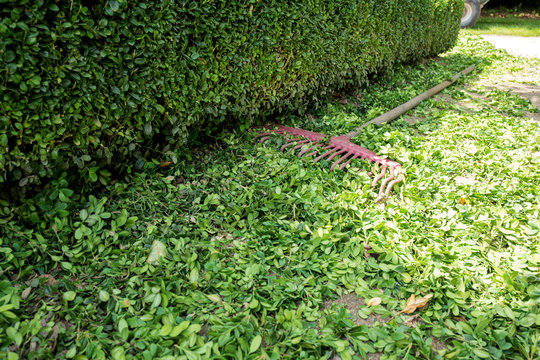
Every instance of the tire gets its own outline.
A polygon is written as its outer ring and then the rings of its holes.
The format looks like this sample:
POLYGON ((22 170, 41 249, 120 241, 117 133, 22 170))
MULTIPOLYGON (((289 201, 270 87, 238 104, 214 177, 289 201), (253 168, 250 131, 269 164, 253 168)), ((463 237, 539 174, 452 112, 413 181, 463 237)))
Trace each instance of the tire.
POLYGON ((481 9, 480 0, 466 0, 465 3, 464 13, 461 20, 461 28, 471 27, 475 25, 480 15, 481 9))

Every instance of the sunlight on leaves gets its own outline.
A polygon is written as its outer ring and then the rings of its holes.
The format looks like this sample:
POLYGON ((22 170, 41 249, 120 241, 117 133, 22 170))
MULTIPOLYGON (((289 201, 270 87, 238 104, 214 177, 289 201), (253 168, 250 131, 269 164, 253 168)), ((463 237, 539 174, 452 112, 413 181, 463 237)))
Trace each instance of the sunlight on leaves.
POLYGON ((433 294, 429 294, 425 296, 420 298, 416 298, 414 294, 412 294, 407 301, 405 308, 399 312, 394 316, 396 316, 402 313, 409 314, 410 314, 416 311, 416 310, 425 306, 433 296, 433 294))
POLYGON ((167 253, 167 250, 165 246, 161 241, 157 240, 155 240, 152 245, 150 253, 147 259, 147 262, 153 265, 157 265, 159 264, 159 260, 161 257, 165 257, 167 253))
POLYGON ((371 299, 367 302, 368 307, 369 306, 376 306, 381 304, 382 300, 380 297, 375 297, 371 299))

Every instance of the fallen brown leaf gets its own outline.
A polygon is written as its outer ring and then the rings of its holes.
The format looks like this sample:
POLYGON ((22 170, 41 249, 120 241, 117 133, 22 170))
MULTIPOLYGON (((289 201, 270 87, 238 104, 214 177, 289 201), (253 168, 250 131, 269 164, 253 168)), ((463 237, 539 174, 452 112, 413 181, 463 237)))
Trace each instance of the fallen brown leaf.
POLYGON ((429 294, 423 297, 419 298, 416 298, 413 293, 408 300, 404 309, 397 313, 394 317, 402 313, 409 314, 413 313, 416 310, 425 306, 433 296, 433 294, 429 294))
POLYGON ((29 295, 32 289, 33 288, 29 287, 25 289, 21 294, 21 299, 25 300, 29 295))

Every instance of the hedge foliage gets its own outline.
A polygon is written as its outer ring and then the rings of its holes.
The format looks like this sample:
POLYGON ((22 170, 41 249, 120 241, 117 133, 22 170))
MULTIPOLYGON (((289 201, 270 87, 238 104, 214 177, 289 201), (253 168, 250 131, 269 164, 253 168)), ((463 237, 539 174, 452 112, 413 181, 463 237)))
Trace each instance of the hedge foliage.
POLYGON ((91 1, 3 0, 0 9, 0 70, 3 78, 0 84, 0 182, 36 183, 58 171, 78 167, 92 182, 107 173, 98 171, 104 164, 140 158, 146 148, 158 142, 164 151, 185 144, 189 129, 208 130, 235 119, 247 122, 256 117, 284 111, 300 111, 326 93, 348 85, 357 86, 365 83, 369 74, 385 70, 397 63, 413 61, 440 53, 452 46, 457 35, 463 0, 321 0, 301 1, 215 0, 211 1, 159 0, 132 2, 125 0, 91 1))

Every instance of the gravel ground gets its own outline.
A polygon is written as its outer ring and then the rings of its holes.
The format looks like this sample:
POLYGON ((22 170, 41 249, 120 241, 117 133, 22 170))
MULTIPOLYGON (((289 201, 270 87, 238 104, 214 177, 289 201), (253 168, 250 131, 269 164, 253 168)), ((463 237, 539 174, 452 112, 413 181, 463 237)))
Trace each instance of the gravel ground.
POLYGON ((482 35, 482 39, 483 38, 493 44, 497 48, 504 49, 509 53, 513 55, 518 55, 530 57, 535 57, 540 58, 540 37, 520 37, 516 36, 494 35, 482 35))

